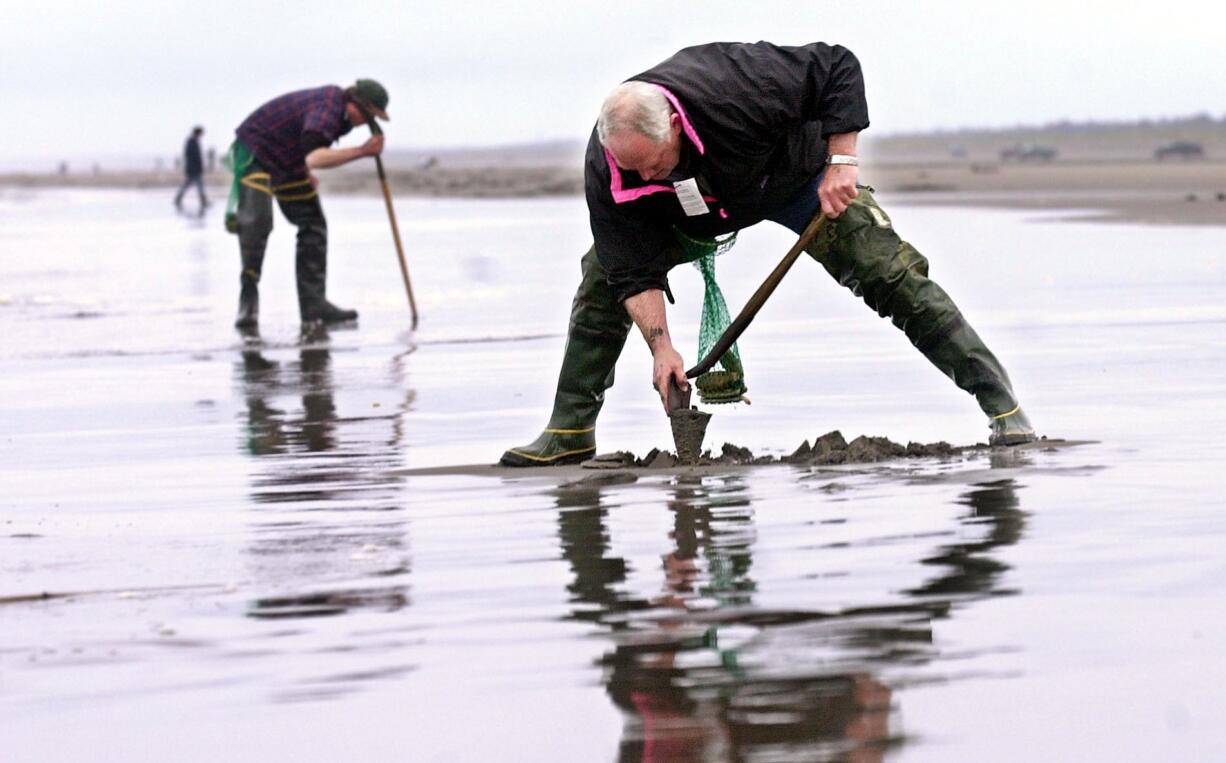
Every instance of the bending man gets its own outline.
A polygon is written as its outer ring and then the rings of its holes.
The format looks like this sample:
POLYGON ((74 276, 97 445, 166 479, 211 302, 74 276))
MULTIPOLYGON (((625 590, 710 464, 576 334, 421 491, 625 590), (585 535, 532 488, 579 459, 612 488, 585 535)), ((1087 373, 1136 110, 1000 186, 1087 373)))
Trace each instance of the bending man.
POLYGON ((531 444, 507 450, 501 461, 504 465, 525 466, 573 462, 595 453, 595 422, 632 322, 638 326, 653 355, 653 383, 666 407, 669 376, 686 389, 685 367, 669 336, 664 300, 671 297, 666 273, 685 258, 678 235, 706 241, 769 219, 799 233, 822 211, 832 220, 807 250, 832 276, 903 331, 914 346, 961 388, 974 395, 990 422, 992 444, 1018 444, 1035 438, 1012 390, 1008 375, 945 292, 929 278, 926 258, 899 237, 869 189, 858 185, 857 134, 870 125, 859 63, 849 49, 818 43, 790 48, 763 43, 717 43, 690 47, 617 87, 605 100, 585 158, 585 187, 595 246, 582 258, 582 279, 575 298, 552 415, 545 431, 531 444))
POLYGON ((258 289, 267 240, 273 225, 272 202, 275 197, 284 216, 297 227, 296 276, 301 321, 331 323, 356 320, 358 312, 333 306, 326 298, 327 227, 312 170, 336 167, 364 157, 381 154, 384 142, 382 135, 374 135, 358 148, 330 148, 338 138, 375 116, 386 121, 387 91, 375 80, 364 79, 347 88, 328 86, 288 93, 266 103, 250 115, 237 129, 237 139, 231 148, 235 181, 236 211, 227 215, 226 227, 238 234, 242 264, 240 299, 236 327, 244 330, 257 327, 259 306, 258 289))

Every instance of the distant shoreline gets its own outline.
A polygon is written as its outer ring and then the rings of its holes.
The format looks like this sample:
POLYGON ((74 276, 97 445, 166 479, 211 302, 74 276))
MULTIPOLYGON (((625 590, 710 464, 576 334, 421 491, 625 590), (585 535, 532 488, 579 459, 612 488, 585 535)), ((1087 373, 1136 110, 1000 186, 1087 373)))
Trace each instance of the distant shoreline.
MULTIPOLYGON (((1048 211, 1055 213, 1078 211, 1075 219, 1156 224, 1226 225, 1226 160, 1166 161, 1138 159, 1029 162, 985 161, 865 162, 861 179, 900 204, 988 207, 1048 211)), ((387 175, 395 196, 502 199, 577 196, 583 193, 582 175, 578 166, 437 166, 414 169, 392 168, 387 175)), ((173 172, 104 171, 84 173, 0 173, 0 189, 88 188, 174 191, 182 181, 182 176, 173 172)), ((349 194, 380 194, 380 186, 376 174, 349 167, 339 171, 319 173, 324 193, 349 194)), ((210 193, 220 200, 227 194, 230 178, 227 172, 214 172, 205 177, 210 193)))

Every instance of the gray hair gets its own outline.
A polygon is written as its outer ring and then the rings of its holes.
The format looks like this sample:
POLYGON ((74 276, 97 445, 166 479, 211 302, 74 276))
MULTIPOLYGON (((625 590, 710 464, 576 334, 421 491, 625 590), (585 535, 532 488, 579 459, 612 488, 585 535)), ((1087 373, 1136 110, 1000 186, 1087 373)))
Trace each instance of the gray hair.
POLYGON ((646 82, 630 81, 618 86, 607 96, 602 105, 597 124, 597 135, 602 145, 607 145, 610 136, 631 131, 641 134, 658 144, 666 142, 669 138, 671 109, 670 103, 660 88, 646 82))

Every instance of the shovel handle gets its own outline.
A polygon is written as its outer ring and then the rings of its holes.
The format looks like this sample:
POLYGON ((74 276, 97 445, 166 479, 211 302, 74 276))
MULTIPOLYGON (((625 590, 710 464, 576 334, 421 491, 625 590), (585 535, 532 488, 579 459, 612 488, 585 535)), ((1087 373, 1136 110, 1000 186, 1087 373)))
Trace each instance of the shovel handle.
MULTIPOLYGON (((400 237, 389 185, 383 163, 380 155, 374 155, 377 171, 391 228, 403 282, 410 307, 411 315, 411 328, 416 330, 418 323, 418 312, 405 257, 400 237)), ((363 115, 372 135, 383 135, 382 128, 370 112, 360 104, 355 104, 363 115)))
POLYGON ((811 243, 826 221, 826 215, 822 213, 814 218, 800 236, 797 241, 755 292, 735 319, 728 327, 705 357, 695 366, 686 372, 687 378, 694 378, 710 370, 736 341, 749 325, 804 249, 811 243))
POLYGON ((683 390, 677 382, 675 377, 669 376, 668 405, 668 414, 671 416, 674 411, 681 410, 689 410, 692 391, 692 386, 687 385, 687 388, 683 390))

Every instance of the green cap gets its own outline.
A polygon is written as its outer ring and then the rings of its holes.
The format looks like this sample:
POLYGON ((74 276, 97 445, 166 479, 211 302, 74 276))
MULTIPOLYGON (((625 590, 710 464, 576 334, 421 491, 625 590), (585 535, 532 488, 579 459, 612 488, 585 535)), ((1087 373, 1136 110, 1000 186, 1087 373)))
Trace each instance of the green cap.
POLYGON ((379 118, 385 121, 390 121, 386 111, 389 98, 387 91, 381 84, 372 79, 358 79, 354 85, 347 88, 347 93, 362 106, 379 118))

